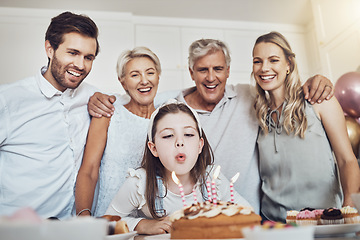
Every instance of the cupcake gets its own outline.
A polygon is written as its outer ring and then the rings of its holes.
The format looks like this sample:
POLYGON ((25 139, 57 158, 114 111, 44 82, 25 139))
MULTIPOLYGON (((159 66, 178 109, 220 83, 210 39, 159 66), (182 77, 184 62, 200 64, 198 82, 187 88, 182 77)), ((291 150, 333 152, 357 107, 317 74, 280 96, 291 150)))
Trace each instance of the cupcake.
POLYGON ((340 224, 342 224, 344 223, 344 219, 342 214, 340 210, 335 208, 329 208, 324 210, 322 215, 321 216, 320 221, 322 225, 340 224))
POLYGON ((296 224, 299 225, 317 225, 317 220, 314 212, 313 211, 305 210, 299 212, 296 217, 296 224))
POLYGON ((287 211, 286 222, 287 224, 296 223, 296 217, 299 212, 300 211, 293 210, 289 210, 291 211, 287 211))
POLYGON ((347 224, 360 223, 360 216, 356 208, 350 207, 351 206, 347 206, 340 209, 340 210, 343 216, 345 224, 347 224))
POLYGON ((324 210, 322 209, 316 209, 312 211, 316 214, 315 215, 317 220, 317 224, 321 224, 320 220, 321 216, 322 215, 324 210))

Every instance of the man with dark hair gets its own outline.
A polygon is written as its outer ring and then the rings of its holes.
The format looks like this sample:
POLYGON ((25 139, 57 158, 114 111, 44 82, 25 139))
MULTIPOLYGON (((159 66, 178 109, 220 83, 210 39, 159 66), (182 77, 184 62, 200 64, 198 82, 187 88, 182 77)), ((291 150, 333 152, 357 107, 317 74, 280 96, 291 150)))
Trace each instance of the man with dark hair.
POLYGON ((43 218, 56 217, 61 219, 70 217, 74 206, 74 185, 77 173, 80 166, 90 120, 87 110, 87 104, 89 97, 94 93, 95 88, 82 82, 90 72, 93 62, 99 51, 98 36, 98 29, 95 23, 87 16, 64 12, 52 19, 47 31, 45 39, 45 50, 48 57, 48 65, 40 70, 37 75, 11 84, 0 86, 0 215, 9 215, 20 208, 28 206, 32 208, 43 218))

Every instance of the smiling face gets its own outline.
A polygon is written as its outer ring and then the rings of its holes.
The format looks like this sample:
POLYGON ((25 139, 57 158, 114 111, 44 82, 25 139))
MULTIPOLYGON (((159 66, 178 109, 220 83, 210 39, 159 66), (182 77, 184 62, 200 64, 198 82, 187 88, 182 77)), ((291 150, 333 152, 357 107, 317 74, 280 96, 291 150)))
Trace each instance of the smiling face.
POLYGON ((44 76, 54 87, 60 91, 64 91, 68 88, 73 89, 77 88, 90 72, 94 60, 97 47, 96 39, 79 34, 75 32, 64 34, 63 41, 55 51, 47 40, 45 43, 46 53, 50 60, 48 69, 44 76))
POLYGON ((204 104, 211 105, 215 106, 222 98, 224 95, 226 82, 229 74, 230 67, 227 67, 224 53, 221 51, 216 51, 216 52, 208 54, 196 60, 195 65, 194 63, 193 72, 190 68, 190 73, 192 78, 195 82, 197 91, 201 97, 200 101, 204 104))
POLYGON ((193 118, 188 114, 181 111, 180 112, 167 114, 158 121, 156 127, 156 132, 154 138, 154 142, 148 142, 148 147, 154 156, 159 158, 166 170, 167 176, 171 176, 171 172, 175 171, 176 175, 180 176, 189 175, 192 168, 194 167, 200 153, 204 144, 203 138, 200 138, 197 128, 197 125, 193 118))
POLYGON ((285 88, 284 83, 287 76, 286 72, 290 69, 289 64, 282 49, 277 45, 273 43, 261 42, 256 44, 253 50, 253 73, 256 81, 259 86, 264 90, 273 93, 280 92, 278 93, 283 94, 285 88))
POLYGON ((125 69, 125 76, 119 80, 123 87, 127 92, 131 98, 131 101, 135 102, 139 105, 147 106, 152 104, 158 88, 159 80, 159 75, 156 69, 154 62, 150 58, 146 57, 137 57, 127 62, 125 69))

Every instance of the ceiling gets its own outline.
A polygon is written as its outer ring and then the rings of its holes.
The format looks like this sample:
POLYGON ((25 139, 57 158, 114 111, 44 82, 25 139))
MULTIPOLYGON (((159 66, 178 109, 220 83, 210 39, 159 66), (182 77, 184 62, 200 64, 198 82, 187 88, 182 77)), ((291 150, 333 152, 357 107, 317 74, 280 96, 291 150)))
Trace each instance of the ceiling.
POLYGON ((306 25, 312 20, 312 13, 310 0, 100 0, 49 0, 45 1, 41 0, 0 0, 0 7, 40 8, 55 9, 78 10, 113 11, 120 12, 129 12, 136 16, 146 16, 169 17, 183 18, 212 19, 238 21, 266 22, 287 24, 306 25))

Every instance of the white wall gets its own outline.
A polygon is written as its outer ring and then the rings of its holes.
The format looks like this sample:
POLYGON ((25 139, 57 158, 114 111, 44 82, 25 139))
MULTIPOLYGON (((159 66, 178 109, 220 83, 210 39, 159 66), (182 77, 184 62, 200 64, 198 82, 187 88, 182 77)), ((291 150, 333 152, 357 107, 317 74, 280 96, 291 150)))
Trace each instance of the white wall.
MULTIPOLYGON (((41 66, 47 65, 47 59, 44 48, 45 37, 45 33, 52 17, 58 15, 63 10, 26 9, 8 8, 0 8, 0 30, 1 34, 0 41, 0 51, 2 55, 0 61, 2 76, 0 80, 0 84, 12 82, 25 77, 33 75, 39 70, 41 66)), ((100 32, 99 38, 100 46, 100 53, 94 62, 92 70, 86 81, 97 86, 102 90, 114 92, 123 91, 121 86, 117 82, 115 67, 118 55, 124 49, 133 47, 134 41, 133 26, 130 13, 107 13, 86 11, 86 14, 90 16, 98 25, 100 32)))
MULTIPOLYGON (((230 21, 223 21, 191 19, 150 17, 138 17, 129 13, 88 11, 75 11, 73 12, 88 14, 97 24, 100 31, 99 39, 101 50, 94 63, 93 68, 86 81, 93 84, 103 91, 124 93, 117 80, 115 67, 118 55, 124 50, 139 45, 147 46, 159 56, 163 70, 160 82, 159 91, 179 89, 193 85, 188 72, 187 63, 188 48, 191 42, 200 38, 215 38, 223 40, 229 45, 232 57, 230 83, 250 83, 251 61, 251 53, 254 41, 261 34, 274 30, 279 31, 287 37, 297 56, 300 72, 303 78, 313 75, 312 68, 308 63, 311 58, 308 51, 309 37, 308 30, 301 26, 293 25, 230 21)), ((12 82, 25 77, 34 75, 42 66, 48 64, 44 48, 44 35, 51 18, 64 10, 29 9, 13 8, 0 8, 0 51, 2 55, 0 59, 1 73, 0 84, 12 82)))
POLYGON ((360 0, 345 0, 341 1, 335 0, 311 0, 314 19, 315 40, 316 48, 318 51, 318 64, 320 64, 319 72, 331 79, 335 84, 340 76, 348 72, 355 71, 360 67, 360 0))

